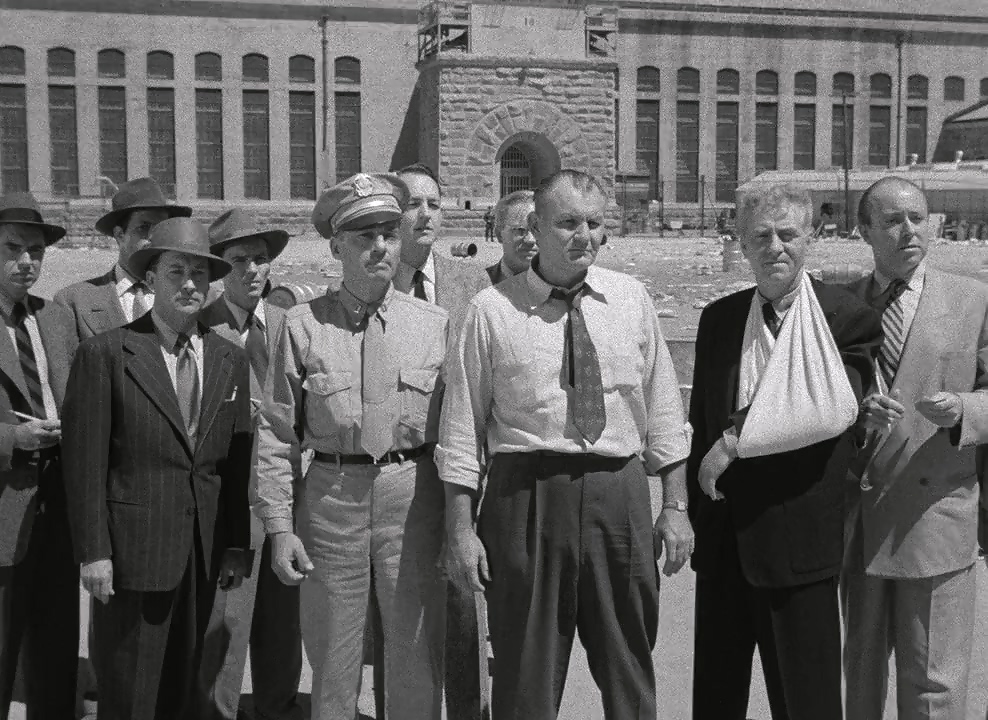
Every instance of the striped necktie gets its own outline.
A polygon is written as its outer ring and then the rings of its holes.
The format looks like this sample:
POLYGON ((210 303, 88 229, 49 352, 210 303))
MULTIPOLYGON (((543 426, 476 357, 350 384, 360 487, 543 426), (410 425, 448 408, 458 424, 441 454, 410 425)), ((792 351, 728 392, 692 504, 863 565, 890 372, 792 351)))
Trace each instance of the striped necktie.
POLYGON ((906 336, 902 295, 909 285, 900 278, 892 281, 885 292, 885 307, 882 317, 882 328, 884 335, 884 340, 878 356, 878 364, 888 388, 892 386, 897 371, 906 336))
POLYGON ((186 334, 178 334, 175 349, 177 357, 176 380, 176 392, 181 413, 186 426, 188 437, 194 444, 197 434, 200 410, 199 397, 200 393, 197 362, 192 347, 191 339, 186 334))
POLYGON ((566 303, 568 312, 563 359, 563 374, 573 388, 571 408, 574 426, 590 445, 599 439, 606 425, 606 416, 599 359, 582 313, 581 299, 587 288, 585 284, 569 292, 557 287, 551 290, 550 296, 566 303))
POLYGON ((23 374, 29 395, 28 399, 31 406, 32 413, 36 418, 43 419, 47 417, 44 403, 42 387, 33 345, 26 324, 26 320, 28 312, 26 305, 21 301, 13 305, 12 318, 14 323, 16 344, 23 374))

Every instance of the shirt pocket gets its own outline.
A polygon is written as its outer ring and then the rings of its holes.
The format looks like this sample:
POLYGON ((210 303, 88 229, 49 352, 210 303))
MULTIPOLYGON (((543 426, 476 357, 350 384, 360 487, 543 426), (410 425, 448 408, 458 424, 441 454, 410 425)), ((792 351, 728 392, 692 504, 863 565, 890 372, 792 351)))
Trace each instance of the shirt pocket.
POLYGON ((423 434, 427 425, 432 397, 438 377, 439 371, 438 367, 430 368, 399 368, 399 391, 401 407, 399 422, 403 425, 423 434))
POLYGON ((353 398, 353 378, 351 372, 332 372, 330 373, 314 373, 307 375, 302 384, 305 394, 305 399, 306 435, 319 438, 328 438, 337 436, 341 427, 347 427, 352 424, 351 410, 353 398))

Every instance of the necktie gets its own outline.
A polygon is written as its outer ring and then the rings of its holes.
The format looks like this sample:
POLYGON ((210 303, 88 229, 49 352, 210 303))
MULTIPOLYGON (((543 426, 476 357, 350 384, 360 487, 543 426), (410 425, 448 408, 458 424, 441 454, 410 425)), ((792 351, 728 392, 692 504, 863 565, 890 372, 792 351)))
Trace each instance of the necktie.
POLYGON ((561 300, 567 304, 567 321, 563 360, 563 373, 573 389, 571 408, 574 426, 591 445, 598 440, 604 430, 606 419, 600 366, 595 347, 588 331, 581 307, 581 299, 586 286, 582 286, 569 292, 555 287, 550 294, 552 298, 561 300))
POLYGON ((773 336, 773 337, 777 338, 781 327, 781 321, 773 306, 771 301, 763 303, 762 308, 763 317, 766 325, 773 336))
POLYGON ((133 295, 131 319, 134 320, 144 315, 148 310, 145 301, 147 290, 146 283, 139 281, 134 283, 131 289, 133 295))
POLYGON ((414 297, 424 300, 428 300, 425 288, 425 274, 420 270, 416 270, 413 275, 413 287, 414 297))
POLYGON ((14 305, 12 314, 14 323, 16 344, 23 374, 28 391, 28 397, 31 407, 31 414, 40 419, 46 419, 46 414, 41 383, 33 346, 26 324, 27 309, 24 303, 19 302, 14 305))
POLYGON ((363 340, 362 381, 361 449, 376 460, 392 449, 398 402, 397 383, 397 369, 394 364, 393 355, 387 346, 384 321, 377 312, 368 316, 363 340))
MULTIPOLYGON (((902 300, 902 295, 907 287, 907 283, 900 279, 895 279, 883 295, 885 308, 882 317, 882 328, 884 335, 883 343, 878 356, 878 365, 884 376, 887 386, 891 387, 897 371, 906 335, 904 321, 904 310, 902 300)), ((878 300, 881 301, 883 296, 879 296, 878 300)))
POLYGON ((196 359, 192 350, 191 339, 186 335, 179 333, 175 348, 177 357, 176 392, 180 409, 186 428, 189 439, 194 442, 197 433, 199 416, 199 398, 200 392, 196 359))
POLYGON ((268 358, 267 345, 263 325, 259 319, 251 313, 247 325, 247 335, 245 347, 251 367, 262 386, 266 377, 268 365, 268 358))

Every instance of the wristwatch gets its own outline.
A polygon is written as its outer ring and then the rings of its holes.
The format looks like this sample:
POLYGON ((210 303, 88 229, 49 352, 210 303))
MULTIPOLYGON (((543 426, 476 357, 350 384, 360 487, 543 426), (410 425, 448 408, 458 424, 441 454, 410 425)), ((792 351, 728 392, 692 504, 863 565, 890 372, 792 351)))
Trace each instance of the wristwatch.
POLYGON ((662 509, 672 509, 681 512, 687 512, 687 503, 683 501, 669 501, 662 504, 662 509))

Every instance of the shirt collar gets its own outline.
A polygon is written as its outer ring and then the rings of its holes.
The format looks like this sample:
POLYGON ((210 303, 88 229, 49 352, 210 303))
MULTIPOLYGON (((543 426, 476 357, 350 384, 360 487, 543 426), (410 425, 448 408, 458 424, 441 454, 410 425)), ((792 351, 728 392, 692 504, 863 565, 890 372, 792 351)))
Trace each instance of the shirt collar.
POLYGON ((138 279, 119 263, 114 265, 113 272, 116 289, 118 297, 122 297, 130 290, 132 286, 138 282, 138 279))
MULTIPOLYGON (((907 289, 914 291, 920 291, 924 283, 926 266, 925 259, 920 262, 907 282, 907 289)), ((876 267, 872 274, 877 288, 876 296, 884 293, 894 278, 888 278, 876 267)))
POLYGON ((394 284, 390 283, 383 299, 373 303, 366 303, 354 295, 346 288, 345 284, 341 284, 340 290, 337 294, 338 300, 345 312, 346 317, 355 328, 361 326, 369 315, 379 314, 382 318, 386 316, 387 310, 394 293, 394 284))
POLYGON ((509 278, 516 274, 507 265, 502 257, 501 261, 499 263, 501 278, 505 279, 509 278))
POLYGON ((415 274, 416 272, 421 271, 425 280, 435 286, 435 269, 434 254, 430 252, 425 262, 421 268, 416 268, 402 261, 399 264, 399 272, 402 278, 405 280, 404 285, 410 288, 413 287, 415 274))
MULTIPOLYGON (((5 318, 12 319, 13 310, 17 301, 11 298, 4 292, 0 292, 0 312, 2 312, 5 318)), ((27 309, 29 315, 31 311, 31 306, 28 300, 28 296, 27 295, 20 301, 27 309)))
POLYGON ((787 312, 794 302, 800 290, 803 280, 802 274, 806 270, 800 270, 800 276, 799 280, 791 291, 777 299, 773 301, 769 301, 756 287, 756 294, 759 304, 762 305, 767 302, 771 302, 773 307, 777 314, 787 312))
MULTIPOLYGON (((541 277, 538 271, 538 256, 536 256, 526 274, 528 286, 535 305, 540 305, 545 303, 550 299, 550 295, 555 286, 551 285, 541 277)), ((603 301, 604 295, 599 291, 600 283, 599 274, 595 266, 590 266, 583 281, 573 288, 563 290, 570 291, 582 286, 586 287, 588 294, 594 295, 603 301)))
MULTIPOLYGON (((151 313, 152 318, 159 340, 164 348, 170 352, 174 352, 178 338, 178 333, 174 330, 161 318, 156 309, 152 308, 151 313)), ((199 336, 197 324, 189 335, 194 352, 196 349, 199 336)))
POLYGON ((234 303, 224 294, 222 297, 237 324, 237 329, 242 332, 246 327, 248 320, 252 316, 258 319, 261 323, 262 327, 266 327, 266 319, 263 300, 258 302, 253 312, 249 313, 244 309, 234 303))

